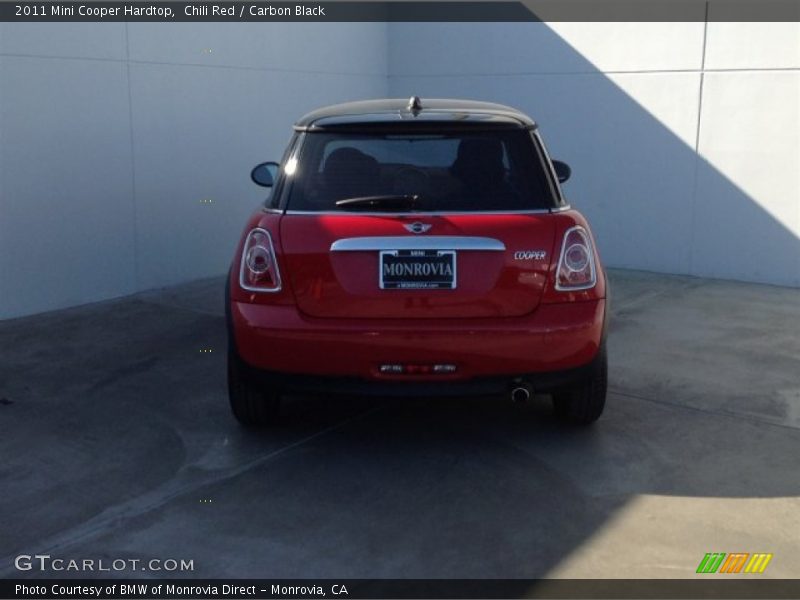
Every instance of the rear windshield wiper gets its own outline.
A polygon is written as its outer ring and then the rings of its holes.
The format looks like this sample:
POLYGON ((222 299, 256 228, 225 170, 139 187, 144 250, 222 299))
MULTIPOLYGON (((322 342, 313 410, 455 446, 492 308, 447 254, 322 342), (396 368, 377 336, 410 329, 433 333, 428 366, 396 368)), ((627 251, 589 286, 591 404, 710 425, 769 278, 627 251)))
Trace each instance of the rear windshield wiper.
POLYGON ((415 194, 407 194, 405 195, 379 195, 349 198, 336 201, 336 206, 345 209, 352 209, 356 210, 367 209, 386 210, 401 209, 415 209, 419 200, 419 196, 415 194))

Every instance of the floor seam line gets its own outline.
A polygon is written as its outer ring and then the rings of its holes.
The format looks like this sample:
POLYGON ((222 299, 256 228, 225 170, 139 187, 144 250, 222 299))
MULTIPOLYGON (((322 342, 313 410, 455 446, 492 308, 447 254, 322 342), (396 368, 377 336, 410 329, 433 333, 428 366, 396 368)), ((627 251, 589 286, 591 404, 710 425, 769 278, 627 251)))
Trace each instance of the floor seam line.
MULTIPOLYGON (((193 485, 188 484, 138 509, 132 508, 127 515, 124 508, 118 509, 120 514, 99 515, 68 530, 51 537, 57 541, 48 543, 42 552, 51 553, 69 548, 121 527, 124 523, 153 511, 184 495, 210 485, 214 485, 239 476, 256 467, 269 462, 273 459, 305 444, 376 412, 381 407, 375 407, 332 425, 250 461, 228 473, 193 485), (88 528, 82 535, 72 536, 68 532, 83 527, 88 528), (97 523, 91 524, 92 519, 97 519, 97 523)), ((11 569, 0 570, 0 577, 16 572, 11 569)), ((7 564, 13 564, 14 556, 8 556, 3 559, 7 564)), ((145 492, 141 497, 153 492, 145 492)), ((135 503, 137 499, 133 499, 130 503, 135 503)), ((185 465, 178 472, 187 466, 192 465, 185 465)))

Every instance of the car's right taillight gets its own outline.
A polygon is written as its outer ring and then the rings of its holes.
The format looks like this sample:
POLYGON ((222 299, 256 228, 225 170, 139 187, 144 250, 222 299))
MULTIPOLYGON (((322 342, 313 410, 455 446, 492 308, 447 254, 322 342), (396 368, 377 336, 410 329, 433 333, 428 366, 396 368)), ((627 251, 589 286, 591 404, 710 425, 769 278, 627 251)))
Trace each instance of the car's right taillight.
POLYGON ((254 292, 278 292, 281 288, 281 280, 275 252, 271 236, 265 229, 255 228, 249 232, 244 244, 241 258, 239 283, 243 289, 254 292))
POLYGON ((574 226, 567 230, 564 235, 559 261, 556 273, 556 290, 566 292, 590 289, 596 285, 597 279, 594 250, 590 236, 586 229, 580 226, 574 226))

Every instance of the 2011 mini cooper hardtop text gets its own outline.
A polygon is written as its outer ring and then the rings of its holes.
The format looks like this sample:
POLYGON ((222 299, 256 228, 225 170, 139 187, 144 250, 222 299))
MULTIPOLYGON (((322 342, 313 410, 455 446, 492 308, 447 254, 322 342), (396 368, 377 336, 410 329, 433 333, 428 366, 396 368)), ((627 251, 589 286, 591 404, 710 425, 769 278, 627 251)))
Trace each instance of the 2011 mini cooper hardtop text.
POLYGON ((448 395, 510 393, 514 399, 527 398, 534 390, 551 393, 557 415, 574 422, 591 423, 603 412, 607 387, 606 330, 606 278, 586 219, 566 203, 559 186, 571 174, 568 165, 550 159, 533 120, 517 110, 497 104, 455 100, 410 99, 355 102, 319 109, 301 118, 281 163, 262 163, 253 169, 252 180, 272 190, 265 204, 250 217, 237 248, 227 284, 226 304, 229 333, 228 382, 232 412, 245 425, 267 424, 275 415, 283 392, 314 391, 388 395, 448 395))

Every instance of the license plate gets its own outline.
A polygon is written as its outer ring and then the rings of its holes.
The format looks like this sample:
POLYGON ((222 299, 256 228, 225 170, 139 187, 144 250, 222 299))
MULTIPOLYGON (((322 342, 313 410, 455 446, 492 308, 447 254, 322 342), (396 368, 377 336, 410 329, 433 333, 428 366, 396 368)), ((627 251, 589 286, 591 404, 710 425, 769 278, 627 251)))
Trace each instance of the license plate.
POLYGON ((380 251, 380 264, 379 281, 381 289, 456 289, 456 252, 451 250, 396 250, 396 251, 380 251))

